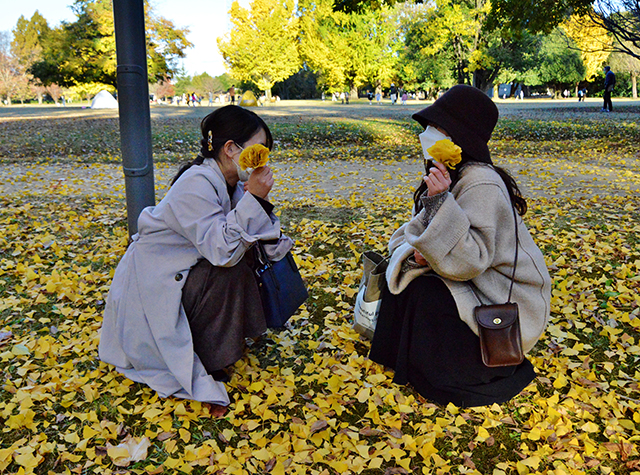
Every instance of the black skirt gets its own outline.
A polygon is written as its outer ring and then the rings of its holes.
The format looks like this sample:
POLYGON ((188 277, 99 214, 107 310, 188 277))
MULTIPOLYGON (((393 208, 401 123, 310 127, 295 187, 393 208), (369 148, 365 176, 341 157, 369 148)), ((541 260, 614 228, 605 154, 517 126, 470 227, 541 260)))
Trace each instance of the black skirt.
POLYGON ((254 253, 249 250, 238 264, 232 267, 216 267, 205 259, 200 260, 190 271, 182 293, 182 302, 190 327, 195 351, 207 371, 211 374, 215 373, 236 362, 242 357, 245 349, 245 338, 257 338, 267 329, 258 287, 252 268, 254 253))
POLYGON ((393 295, 386 288, 383 293, 380 311, 369 357, 373 361, 395 370, 394 381, 399 384, 410 384, 425 398, 444 405, 452 403, 460 407, 478 406, 506 402, 522 391, 536 377, 533 367, 528 360, 515 367, 488 368, 484 365, 481 358, 479 339, 459 316, 456 304, 446 285, 438 277, 427 275, 415 279, 400 295, 393 295))

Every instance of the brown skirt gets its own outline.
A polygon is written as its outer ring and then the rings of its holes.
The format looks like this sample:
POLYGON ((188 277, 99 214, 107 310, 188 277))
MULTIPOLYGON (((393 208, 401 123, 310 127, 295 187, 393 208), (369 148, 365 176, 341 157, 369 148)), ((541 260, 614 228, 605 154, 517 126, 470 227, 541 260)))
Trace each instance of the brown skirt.
POLYGON ((248 251, 239 263, 232 267, 215 267, 205 259, 200 260, 190 271, 182 293, 182 303, 190 325, 195 351, 209 374, 222 369, 236 362, 242 357, 245 347, 245 338, 256 338, 266 331, 266 324, 258 288, 251 265, 254 257, 253 252, 248 251))

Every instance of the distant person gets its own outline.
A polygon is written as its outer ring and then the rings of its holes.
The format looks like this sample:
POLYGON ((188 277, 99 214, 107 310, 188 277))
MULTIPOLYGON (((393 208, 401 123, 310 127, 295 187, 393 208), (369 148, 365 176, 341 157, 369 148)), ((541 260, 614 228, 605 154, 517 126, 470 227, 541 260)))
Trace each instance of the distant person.
POLYGON ((584 102, 584 100, 586 96, 586 88, 581 88, 583 89, 579 89, 577 94, 578 96, 578 102, 584 102))
POLYGON ((604 66, 605 77, 604 86, 603 101, 603 105, 602 112, 611 112, 612 108, 611 93, 612 93, 616 83, 616 79, 615 75, 611 70, 610 66, 604 66))
POLYGON ((208 101, 208 106, 213 106, 213 94, 210 90, 208 93, 209 103, 208 101))
POLYGON ((408 98, 408 95, 406 91, 402 94, 401 98, 402 102, 402 105, 405 105, 408 98))
POLYGON ((367 93, 367 98, 369 102, 369 105, 372 105, 372 101, 374 96, 372 92, 368 90, 367 93))
POLYGON ((231 106, 232 105, 235 105, 235 88, 233 84, 229 89, 228 94, 229 92, 231 106))
POLYGON ((382 95, 381 92, 377 92, 376 95, 376 101, 379 105, 380 104, 382 99, 382 95))
POLYGON ((392 105, 396 103, 397 99, 397 90, 394 84, 392 82, 389 92, 392 105))

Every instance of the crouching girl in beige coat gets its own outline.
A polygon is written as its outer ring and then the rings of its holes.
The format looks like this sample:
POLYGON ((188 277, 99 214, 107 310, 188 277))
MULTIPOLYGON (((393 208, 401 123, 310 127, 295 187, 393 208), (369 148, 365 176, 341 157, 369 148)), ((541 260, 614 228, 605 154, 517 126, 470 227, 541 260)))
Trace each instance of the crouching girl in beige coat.
POLYGON ((134 381, 145 383, 165 398, 170 395, 224 405, 230 402, 222 381, 228 379, 224 369, 242 357, 246 337, 257 337, 267 329, 257 285, 252 269, 253 252, 248 252, 256 241, 262 240, 270 259, 280 260, 292 248, 292 241, 281 233, 279 221, 267 199, 274 182, 272 173, 268 166, 259 167, 247 178, 239 167, 239 156, 246 147, 257 144, 271 148, 273 141, 268 127, 254 112, 231 105, 216 110, 202 120, 202 148, 196 159, 181 169, 167 194, 157 206, 144 209, 138 220, 138 231, 116 270, 106 304, 99 348, 100 358, 134 381))
MULTIPOLYGON (((426 129, 420 138, 425 150, 441 139, 449 139, 461 148, 461 162, 451 170, 435 161, 416 192, 413 218, 394 233, 389 244, 391 256, 386 275, 388 287, 384 292, 370 355, 371 359, 395 370, 395 381, 400 384, 411 383, 425 398, 444 404, 451 402, 462 407, 506 402, 529 384, 535 376, 531 363, 525 359, 519 366, 489 368, 483 364, 473 309, 480 304, 502 304, 507 300, 513 271, 516 240, 514 209, 523 216, 528 208, 514 180, 503 170, 492 164, 487 144, 498 118, 498 109, 485 94, 473 87, 460 85, 452 88, 430 106, 412 116, 426 129)), ((522 219, 518 217, 519 256, 511 300, 519 305, 522 341, 525 352, 531 350, 544 330, 550 314, 550 280, 542 253, 531 237, 522 219)))

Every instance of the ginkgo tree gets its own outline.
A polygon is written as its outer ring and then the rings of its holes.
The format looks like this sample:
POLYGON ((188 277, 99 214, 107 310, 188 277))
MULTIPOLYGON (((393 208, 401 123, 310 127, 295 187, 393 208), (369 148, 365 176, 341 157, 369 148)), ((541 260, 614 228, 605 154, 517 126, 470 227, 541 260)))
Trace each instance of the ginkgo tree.
MULTIPOLYGON (((586 15, 580 17, 575 15, 560 25, 568 37, 572 39, 576 46, 580 51, 580 55, 585 68, 585 79, 589 81, 602 71, 602 67, 610 54, 613 39, 609 33, 600 25, 594 22, 590 16, 586 15)), ((576 95, 579 86, 576 82, 576 95)))
POLYGON ((269 102, 271 95, 271 89, 275 83, 285 80, 300 69, 301 63, 297 45, 299 23, 294 0, 253 0, 249 9, 242 8, 237 1, 233 2, 229 13, 233 27, 226 36, 218 39, 218 46, 231 75, 237 80, 251 82, 264 92, 269 102))

